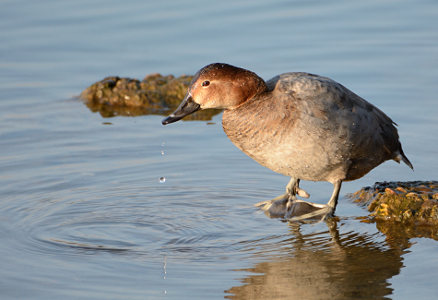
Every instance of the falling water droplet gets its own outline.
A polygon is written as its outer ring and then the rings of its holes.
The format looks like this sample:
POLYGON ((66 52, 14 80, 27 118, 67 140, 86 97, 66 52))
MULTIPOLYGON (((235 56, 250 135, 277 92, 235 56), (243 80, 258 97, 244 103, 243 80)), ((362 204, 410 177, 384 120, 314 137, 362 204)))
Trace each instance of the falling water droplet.
POLYGON ((165 183, 166 179, 165 177, 160 177, 159 180, 160 183, 165 183))
POLYGON ((163 279, 166 279, 167 269, 167 258, 168 257, 164 256, 163 269, 163 279))
MULTIPOLYGON (((168 257, 164 256, 163 269, 163 279, 166 280, 167 270, 167 258, 168 257)), ((167 290, 166 289, 163 291, 165 295, 167 294, 167 290)))

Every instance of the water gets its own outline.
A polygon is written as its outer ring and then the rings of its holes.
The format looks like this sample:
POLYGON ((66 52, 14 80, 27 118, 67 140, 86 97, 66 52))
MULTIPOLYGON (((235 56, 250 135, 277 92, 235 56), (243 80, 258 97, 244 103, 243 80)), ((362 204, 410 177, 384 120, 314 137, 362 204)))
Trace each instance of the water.
MULTIPOLYGON (((345 194, 382 180, 436 180, 438 133, 437 115, 438 73, 438 4, 433 1, 403 1, 336 2, 316 1, 223 1, 215 4, 203 1, 132 1, 127 3, 118 1, 2 1, 0 13, 0 204, 0 294, 2 299, 215 299, 282 299, 355 298, 434 299, 438 291, 435 281, 438 265, 436 241, 402 234, 402 229, 383 234, 375 225, 360 221, 367 211, 345 200, 345 194), (397 122, 404 149, 415 168, 415 173, 405 166, 387 162, 360 180, 344 184, 337 213, 339 221, 312 225, 294 225, 267 218, 252 205, 282 193, 288 179, 258 165, 234 148, 222 131, 219 115, 212 122, 182 122, 163 127, 158 116, 104 118, 90 111, 74 97, 90 84, 109 75, 141 78, 149 73, 192 74, 205 64, 222 61, 251 69, 266 79, 286 71, 309 71, 334 78, 384 110, 397 122)), ((304 182, 303 187, 315 202, 325 203, 331 191, 331 184, 304 182)))

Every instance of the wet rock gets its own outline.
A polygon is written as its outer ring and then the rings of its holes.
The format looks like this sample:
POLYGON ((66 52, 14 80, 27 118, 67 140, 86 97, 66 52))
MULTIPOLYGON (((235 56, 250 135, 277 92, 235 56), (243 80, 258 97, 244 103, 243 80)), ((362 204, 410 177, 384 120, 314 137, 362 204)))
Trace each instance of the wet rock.
POLYGON ((382 221, 394 221, 407 224, 420 225, 427 225, 438 226, 438 201, 437 197, 438 189, 438 181, 413 181, 409 182, 377 182, 371 187, 366 187, 352 194, 348 195, 354 202, 367 207, 371 217, 374 219, 382 221))
POLYGON ((371 223, 375 223, 378 230, 386 235, 389 243, 393 240, 399 240, 402 238, 408 240, 415 237, 426 237, 438 240, 438 181, 413 181, 409 182, 378 182, 370 187, 365 187, 358 191, 347 196, 360 205, 365 206, 371 214, 361 221, 371 223))
MULTIPOLYGON (((172 75, 163 76, 157 73, 148 75, 141 81, 136 79, 126 78, 121 78, 117 76, 107 77, 93 84, 82 92, 80 97, 91 111, 98 112, 104 117, 112 117, 117 115, 132 116, 151 114, 166 115, 172 112, 179 104, 184 97, 186 93, 193 76, 185 75, 176 78, 172 75)), ((185 118, 185 120, 211 120, 212 117, 220 112, 220 110, 206 110, 197 112, 185 118)))

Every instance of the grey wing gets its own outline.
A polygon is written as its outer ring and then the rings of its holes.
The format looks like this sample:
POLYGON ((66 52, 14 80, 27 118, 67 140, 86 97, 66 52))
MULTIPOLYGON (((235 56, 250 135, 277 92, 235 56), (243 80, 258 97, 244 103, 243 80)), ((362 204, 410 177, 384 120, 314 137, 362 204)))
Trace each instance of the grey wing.
POLYGON ((386 160, 394 159, 398 161, 400 154, 404 157, 395 123, 381 110, 338 83, 331 81, 330 86, 326 91, 327 95, 325 108, 328 109, 327 114, 331 120, 337 120, 333 123, 338 127, 339 136, 345 150, 344 157, 350 160, 351 165, 347 175, 347 180, 353 180, 361 177, 386 160))
POLYGON ((318 144, 330 154, 328 159, 333 163, 348 159, 354 167, 349 175, 350 179, 361 177, 370 170, 384 161, 390 159, 396 159, 402 152, 397 130, 393 121, 379 109, 340 84, 326 77, 305 73, 288 73, 280 75, 282 87, 277 86, 276 90, 288 91, 293 94, 300 116, 300 120, 306 130, 306 134, 313 139, 316 146, 318 144))
POLYGON ((310 131, 311 127, 322 130, 323 135, 329 134, 350 141, 354 144, 361 144, 357 151, 384 150, 387 154, 387 159, 391 159, 400 147, 396 125, 386 114, 376 107, 337 82, 329 78, 308 73, 295 72, 282 74, 271 79, 267 83, 269 89, 274 89, 278 93, 291 95, 290 99, 294 99, 294 105, 308 124, 310 131))

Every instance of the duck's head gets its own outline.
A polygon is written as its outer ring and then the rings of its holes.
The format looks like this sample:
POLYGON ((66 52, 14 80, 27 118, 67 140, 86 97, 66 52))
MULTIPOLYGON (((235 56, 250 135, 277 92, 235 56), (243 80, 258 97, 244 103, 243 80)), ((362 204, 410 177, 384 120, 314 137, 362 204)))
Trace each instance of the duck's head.
POLYGON ((233 109, 237 107, 241 104, 266 90, 266 85, 264 81, 253 72, 226 64, 222 63, 216 63, 205 66, 197 72, 191 82, 186 95, 177 109, 170 115, 161 121, 163 125, 175 122, 190 114, 202 109, 214 108, 217 109, 233 109))

